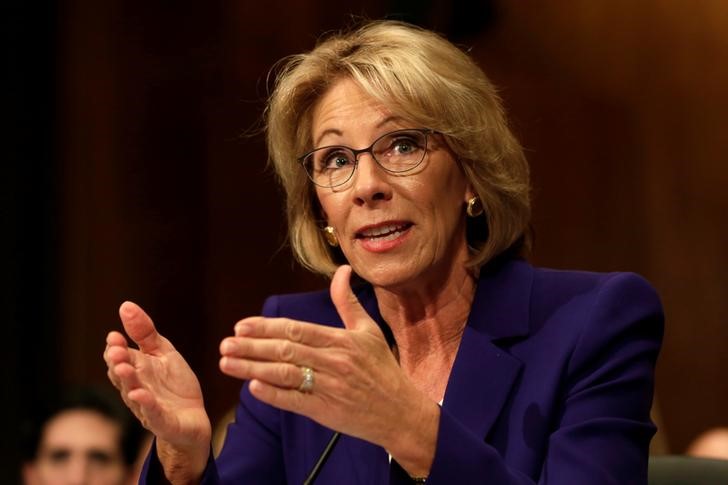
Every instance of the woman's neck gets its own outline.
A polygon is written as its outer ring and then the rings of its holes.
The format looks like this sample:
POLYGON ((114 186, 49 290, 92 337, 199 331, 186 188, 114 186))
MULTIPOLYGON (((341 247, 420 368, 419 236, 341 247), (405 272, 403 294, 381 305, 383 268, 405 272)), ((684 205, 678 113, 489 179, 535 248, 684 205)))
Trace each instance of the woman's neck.
POLYGON ((402 369, 416 381, 430 373, 440 374, 445 380, 436 386, 444 392, 444 387, 455 357, 469 314, 476 286, 476 276, 463 267, 452 272, 441 283, 420 284, 417 288, 392 290, 383 288, 375 288, 379 309, 382 316, 392 331, 396 345, 396 350, 402 369))

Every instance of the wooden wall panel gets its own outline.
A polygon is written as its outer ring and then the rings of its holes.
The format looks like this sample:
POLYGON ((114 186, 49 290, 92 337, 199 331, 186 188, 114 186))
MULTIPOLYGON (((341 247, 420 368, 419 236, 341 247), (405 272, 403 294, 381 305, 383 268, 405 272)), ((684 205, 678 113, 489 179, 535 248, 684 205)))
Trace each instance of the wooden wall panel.
POLYGON ((59 13, 59 163, 61 167, 59 213, 61 222, 60 277, 61 342, 64 357, 59 364, 65 383, 106 383, 105 369, 100 357, 106 332, 119 327, 116 309, 125 298, 137 301, 153 316, 160 330, 174 342, 201 378, 211 416, 218 417, 234 404, 240 383, 221 375, 217 368, 218 345, 237 319, 258 313, 265 297, 273 293, 324 287, 327 283, 296 267, 283 243, 285 231, 280 192, 267 166, 263 135, 255 133, 264 107, 267 73, 279 58, 312 47, 319 33, 349 23, 351 11, 381 16, 382 10, 374 1, 345 6, 323 1, 313 5, 276 1, 254 6, 247 2, 191 2, 139 4, 121 1, 96 3, 85 0, 67 0, 59 13))
MULTIPOLYGON (((58 157, 62 171, 59 206, 61 233, 61 341, 66 355, 60 365, 67 382, 104 382, 105 372, 100 358, 105 332, 117 325, 116 308, 123 299, 135 299, 145 306, 201 376, 212 415, 219 416, 233 401, 239 384, 217 372, 217 345, 237 318, 257 312, 266 294, 322 287, 325 283, 295 267, 282 243, 284 230, 280 194, 267 168, 262 136, 239 136, 254 125, 263 108, 266 72, 278 58, 312 47, 318 33, 347 24, 350 12, 378 17, 398 2, 357 2, 344 7, 329 1, 308 3, 275 1, 259 6, 238 2, 136 4, 122 1, 67 0, 60 11, 58 157)), ((700 428, 727 422, 728 392, 723 382, 728 371, 723 349, 728 341, 726 255, 726 131, 728 56, 728 3, 704 1, 605 1, 547 3, 495 2, 487 21, 471 23, 487 30, 450 31, 452 37, 468 46, 501 88, 515 128, 528 151, 533 170, 536 247, 533 261, 544 265, 599 270, 635 270, 649 278, 662 293, 668 317, 665 345, 659 365, 659 397, 670 445, 678 452, 700 428)), ((443 2, 430 2, 431 22, 452 28, 454 15, 443 2)))

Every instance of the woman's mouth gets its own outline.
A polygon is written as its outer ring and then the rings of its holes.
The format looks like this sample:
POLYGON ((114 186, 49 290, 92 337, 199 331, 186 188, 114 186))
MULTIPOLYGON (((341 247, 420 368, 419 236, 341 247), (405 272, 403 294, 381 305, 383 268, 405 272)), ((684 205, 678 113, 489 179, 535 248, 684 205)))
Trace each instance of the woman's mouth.
POLYGON ((395 224, 382 225, 368 228, 356 233, 356 239, 373 239, 386 240, 393 239, 408 229, 413 224, 409 223, 393 223, 395 224))
POLYGON ((411 222, 394 222, 367 227, 355 233, 355 237, 367 250, 378 252, 388 250, 398 245, 403 239, 403 237, 413 225, 411 222))

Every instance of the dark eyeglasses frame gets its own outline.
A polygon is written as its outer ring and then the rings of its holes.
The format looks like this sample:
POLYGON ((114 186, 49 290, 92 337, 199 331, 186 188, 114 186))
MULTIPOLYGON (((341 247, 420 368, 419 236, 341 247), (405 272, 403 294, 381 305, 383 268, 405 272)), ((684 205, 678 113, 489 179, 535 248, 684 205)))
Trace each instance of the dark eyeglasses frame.
POLYGON ((375 139, 369 147, 361 149, 356 149, 343 145, 332 145, 320 147, 314 149, 297 158, 298 161, 306 173, 311 182, 318 186, 325 188, 330 188, 337 187, 346 183, 350 180, 358 167, 359 159, 359 155, 365 153, 369 153, 380 168, 389 173, 405 173, 415 169, 421 164, 425 157, 428 147, 428 136, 440 133, 432 129, 426 128, 411 128, 407 129, 401 129, 392 131, 384 134, 375 139), (403 170, 392 170, 382 165, 374 154, 373 148, 378 142, 384 138, 398 133, 413 132, 413 131, 422 133, 425 137, 424 147, 423 148, 424 152, 421 160, 417 164, 403 170), (334 185, 323 185, 316 182, 310 172, 306 169, 305 160, 315 152, 322 150, 333 148, 342 148, 351 152, 354 156, 354 167, 348 177, 341 182, 334 185))

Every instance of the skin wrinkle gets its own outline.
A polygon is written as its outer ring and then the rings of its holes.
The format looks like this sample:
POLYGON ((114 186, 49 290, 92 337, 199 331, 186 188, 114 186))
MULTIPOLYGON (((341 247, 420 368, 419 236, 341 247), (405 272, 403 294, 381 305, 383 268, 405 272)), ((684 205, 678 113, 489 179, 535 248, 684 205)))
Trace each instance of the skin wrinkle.
MULTIPOLYGON (((322 141, 326 135, 334 135, 340 137, 344 135, 342 131, 338 129, 334 128, 329 129, 325 130, 316 138, 316 142, 313 144, 318 148, 324 148, 328 146, 334 146, 338 145, 333 143, 329 145, 322 145, 322 141)), ((403 118, 396 116, 391 115, 378 122, 375 128, 379 129, 386 125, 390 123, 403 123, 407 122, 403 118)))
POLYGON ((296 342, 301 342, 302 338, 302 329, 300 326, 289 323, 286 329, 286 333, 289 340, 296 342))
POLYGON ((288 340, 284 340, 281 344, 279 348, 279 359, 284 362, 294 362, 296 354, 293 344, 288 340))

